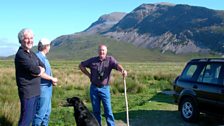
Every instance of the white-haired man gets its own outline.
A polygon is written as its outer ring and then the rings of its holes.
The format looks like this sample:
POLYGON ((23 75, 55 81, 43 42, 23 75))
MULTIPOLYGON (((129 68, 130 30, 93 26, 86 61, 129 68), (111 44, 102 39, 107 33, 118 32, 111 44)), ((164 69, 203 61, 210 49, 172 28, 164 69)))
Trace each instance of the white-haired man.
POLYGON ((21 126, 29 126, 31 123, 33 119, 36 109, 37 101, 39 97, 40 93, 40 77, 45 71, 44 65, 35 54, 31 49, 33 46, 33 39, 34 35, 31 29, 22 29, 18 34, 19 43, 21 44, 15 56, 15 61, 16 80, 18 88, 18 92, 20 100, 21 106, 20 116, 18 125, 21 126))

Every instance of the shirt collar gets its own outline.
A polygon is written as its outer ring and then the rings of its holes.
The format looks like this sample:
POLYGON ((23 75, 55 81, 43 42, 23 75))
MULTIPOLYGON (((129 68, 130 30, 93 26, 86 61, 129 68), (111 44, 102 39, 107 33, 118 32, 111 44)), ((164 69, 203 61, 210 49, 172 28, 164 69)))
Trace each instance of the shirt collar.
POLYGON ((25 52, 29 54, 30 54, 31 51, 29 49, 29 53, 28 50, 26 50, 21 46, 18 48, 21 49, 25 52))
POLYGON ((41 50, 40 52, 45 58, 46 56, 41 50))
POLYGON ((98 55, 97 59, 102 62, 103 61, 107 60, 107 56, 106 55, 105 59, 100 59, 100 57, 98 55))

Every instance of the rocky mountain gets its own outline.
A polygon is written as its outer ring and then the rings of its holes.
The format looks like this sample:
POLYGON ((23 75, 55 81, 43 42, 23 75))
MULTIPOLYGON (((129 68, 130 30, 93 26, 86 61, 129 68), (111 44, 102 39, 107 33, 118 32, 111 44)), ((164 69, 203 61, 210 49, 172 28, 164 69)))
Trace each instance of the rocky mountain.
MULTIPOLYGON (((129 13, 119 13, 119 12, 103 15, 97 21, 93 23, 85 30, 81 32, 68 35, 63 35, 53 40, 52 52, 49 57, 61 57, 68 59, 88 57, 97 53, 95 52, 97 46, 93 44, 98 44, 105 42, 110 45, 113 51, 112 53, 116 56, 121 57, 126 60, 130 59, 133 56, 127 56, 129 51, 135 50, 136 51, 132 55, 136 57, 141 57, 142 53, 137 50, 159 50, 161 54, 174 54, 187 56, 184 54, 202 54, 204 57, 208 54, 224 54, 224 11, 210 9, 202 7, 178 4, 178 5, 167 3, 160 3, 156 4, 142 4, 129 13), (124 44, 128 45, 132 44, 137 49, 130 49, 129 46, 125 46, 124 44), (114 41, 122 43, 122 45, 116 44, 119 47, 112 46, 115 42, 114 41), (117 53, 125 50, 128 50, 124 53, 117 53), (99 39, 95 39, 94 35, 97 35, 99 39), (122 47, 124 48, 117 48, 122 47)), ((146 59, 158 59, 152 57, 154 52, 144 51, 150 53, 146 59)), ((160 54, 156 53, 158 58, 160 54)), ((138 60, 138 58, 134 60, 138 60)))
POLYGON ((99 34, 104 32, 108 30, 120 21, 126 14, 127 13, 117 12, 112 12, 114 13, 106 14, 100 17, 97 21, 93 23, 85 30, 84 29, 85 34, 94 34, 98 33, 99 34))
POLYGON ((209 53, 209 52, 224 53, 224 12, 201 7, 185 5, 178 5, 163 3, 158 4, 143 4, 135 9, 129 13, 110 29, 102 34, 104 35, 117 40, 131 43, 139 47, 150 48, 159 48, 162 52, 171 51, 177 54, 190 53, 194 52, 209 53))

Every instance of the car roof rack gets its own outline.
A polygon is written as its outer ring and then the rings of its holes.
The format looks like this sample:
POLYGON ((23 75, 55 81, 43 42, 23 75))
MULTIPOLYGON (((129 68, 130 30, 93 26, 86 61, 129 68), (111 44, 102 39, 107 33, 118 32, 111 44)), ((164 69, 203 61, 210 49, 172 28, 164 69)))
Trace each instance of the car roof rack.
POLYGON ((199 58, 197 59, 193 59, 189 61, 191 62, 224 62, 224 58, 199 58))

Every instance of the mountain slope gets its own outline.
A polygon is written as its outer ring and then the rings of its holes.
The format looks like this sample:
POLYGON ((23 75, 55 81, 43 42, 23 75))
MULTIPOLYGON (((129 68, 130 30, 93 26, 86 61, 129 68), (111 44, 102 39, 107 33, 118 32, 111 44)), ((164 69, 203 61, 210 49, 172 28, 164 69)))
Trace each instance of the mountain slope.
POLYGON ((112 12, 114 13, 106 14, 100 17, 97 21, 93 23, 85 30, 84 31, 85 34, 98 34, 104 32, 108 30, 120 21, 126 14, 127 13, 117 12, 112 12))
POLYGON ((103 44, 107 45, 108 49, 108 54, 113 56, 120 61, 136 62, 155 61, 186 61, 192 58, 193 57, 211 57, 215 56, 210 54, 206 55, 194 54, 194 53, 186 55, 178 55, 171 52, 168 52, 164 54, 162 54, 159 50, 155 49, 150 49, 140 48, 133 45, 129 43, 117 41, 116 40, 105 37, 98 35, 90 35, 84 36, 86 35, 79 36, 74 37, 74 35, 66 35, 67 40, 66 38, 65 40, 64 37, 56 39, 58 43, 62 40, 64 41, 57 45, 52 45, 52 47, 48 56, 50 59, 65 60, 84 60, 89 58, 93 56, 97 56, 98 45, 103 44))
POLYGON ((224 12, 209 9, 202 7, 198 7, 186 5, 178 5, 163 3, 158 4, 144 4, 138 7, 128 14, 120 13, 114 13, 102 16, 88 28, 82 32, 69 35, 63 35, 55 39, 52 43, 53 46, 49 57, 53 59, 63 59, 82 60, 97 55, 97 46, 102 43, 107 45, 109 50, 109 54, 123 61, 177 61, 186 60, 192 57, 208 57, 215 53, 223 53, 224 51, 223 47, 224 43, 224 12))
POLYGON ((136 47, 131 44, 124 43, 116 41, 113 39, 111 39, 97 35, 92 35, 94 36, 83 36, 75 38, 70 39, 66 39, 66 41, 58 45, 53 45, 49 54, 48 55, 49 59, 73 60, 82 60, 87 59, 93 56, 97 56, 98 54, 97 52, 99 43, 100 44, 104 44, 108 46, 108 54, 113 56, 119 60, 124 61, 140 61, 138 62, 145 61, 159 61, 157 60, 166 61, 171 61, 175 59, 180 60, 185 60, 179 56, 174 55, 172 54, 168 55, 164 55, 162 54, 157 50, 152 50, 144 49, 136 47))
POLYGON ((103 35, 113 38, 117 40, 125 41, 133 44, 139 47, 150 48, 158 48, 162 50, 162 52, 169 51, 175 52, 176 54, 180 54, 196 52, 207 53, 211 52, 224 53, 224 11, 219 11, 213 10, 202 7, 190 6, 186 5, 160 4, 143 4, 135 9, 129 13, 115 25, 103 35))

